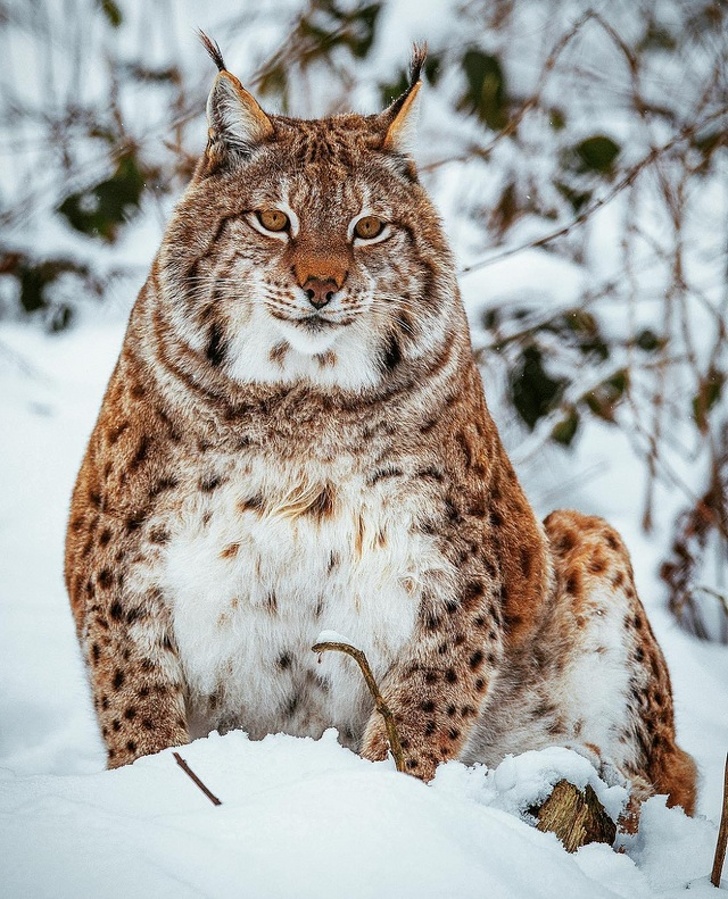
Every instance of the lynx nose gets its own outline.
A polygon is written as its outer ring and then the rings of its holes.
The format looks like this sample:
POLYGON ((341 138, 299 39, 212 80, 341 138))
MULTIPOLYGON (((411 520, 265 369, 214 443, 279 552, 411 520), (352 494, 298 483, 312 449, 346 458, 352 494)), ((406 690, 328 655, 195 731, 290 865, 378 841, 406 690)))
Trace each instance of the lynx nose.
POLYGON ((317 310, 322 308, 328 304, 333 298, 334 294, 338 288, 337 284, 334 280, 330 279, 323 280, 315 277, 309 277, 302 286, 306 294, 311 305, 317 310))

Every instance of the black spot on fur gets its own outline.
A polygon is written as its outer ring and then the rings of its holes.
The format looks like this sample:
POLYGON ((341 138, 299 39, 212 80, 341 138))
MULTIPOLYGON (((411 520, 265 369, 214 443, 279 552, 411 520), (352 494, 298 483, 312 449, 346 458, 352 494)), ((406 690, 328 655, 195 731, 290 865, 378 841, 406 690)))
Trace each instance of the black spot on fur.
POLYGON ((103 589, 108 589, 112 585, 113 579, 111 571, 107 568, 103 568, 99 573, 97 577, 97 582, 99 586, 103 589))
POLYGON ((432 466, 422 469, 417 472, 417 477, 424 479, 431 479, 441 483, 444 479, 443 472, 433 466, 432 466))
POLYGON ((125 676, 124 672, 120 669, 116 669, 115 673, 112 680, 112 685, 115 690, 119 690, 123 685, 125 681, 125 676))
POLYGON ((152 441, 150 437, 146 435, 143 435, 140 440, 139 444, 130 462, 129 466, 132 471, 138 469, 144 462, 148 458, 149 450, 152 441))
POLYGON ((226 344, 224 340, 222 326, 216 322, 211 325, 207 348, 206 349, 206 356, 212 365, 216 367, 220 366, 224 362, 227 350, 226 344))
POLYGON ((215 490, 222 482, 222 478, 216 475, 208 478, 205 478, 200 481, 200 490, 203 492, 209 493, 215 490))
POLYGON ((445 502, 445 513, 449 521, 454 524, 459 524, 463 522, 463 519, 460 511, 452 500, 449 497, 445 502))
POLYGON ((485 591, 484 584, 480 581, 474 580, 467 583, 463 589, 462 598, 462 604, 467 609, 472 607, 484 595, 485 591))
POLYGON ((144 523, 147 517, 141 513, 139 515, 126 518, 125 527, 128 533, 136 532, 144 523))
POLYGON ((137 607, 131 609, 127 612, 126 619, 126 623, 129 625, 133 624, 136 621, 144 617, 144 614, 141 608, 137 607))
POLYGON ((123 609, 120 602, 118 600, 114 600, 111 605, 109 609, 109 614, 112 620, 119 621, 123 616, 123 609))
POLYGON ((387 342, 383 349, 380 362, 382 370, 391 372, 401 363, 402 359, 401 349, 398 337, 394 334, 390 334, 387 342))
POLYGON ((394 467, 389 467, 389 468, 377 470, 368 480, 369 485, 372 486, 382 479, 401 477, 403 473, 401 469, 394 467))
POLYGON ((174 477, 167 477, 159 480, 151 487, 148 494, 150 499, 154 499, 162 493, 168 490, 173 489, 178 485, 178 480, 174 477))

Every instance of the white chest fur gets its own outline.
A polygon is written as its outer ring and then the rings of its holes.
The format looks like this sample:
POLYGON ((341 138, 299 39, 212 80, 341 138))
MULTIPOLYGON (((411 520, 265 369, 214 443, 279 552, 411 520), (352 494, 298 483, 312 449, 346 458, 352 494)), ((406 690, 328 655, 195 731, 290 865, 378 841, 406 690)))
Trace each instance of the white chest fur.
POLYGON ((367 654, 375 675, 381 678, 412 636, 423 583, 430 574, 442 574, 446 565, 431 539, 411 528, 417 498, 403 496, 388 479, 369 487, 351 459, 340 459, 332 466, 271 465, 259 459, 218 459, 213 472, 220 482, 214 489, 187 494, 168 525, 171 533, 162 585, 172 607, 174 631, 200 733, 212 727, 243 727, 254 737, 281 730, 316 737, 326 726, 338 726, 345 742, 356 744, 371 706, 359 670, 351 659, 328 652, 319 663, 310 648, 321 630, 330 629, 345 635, 367 654))

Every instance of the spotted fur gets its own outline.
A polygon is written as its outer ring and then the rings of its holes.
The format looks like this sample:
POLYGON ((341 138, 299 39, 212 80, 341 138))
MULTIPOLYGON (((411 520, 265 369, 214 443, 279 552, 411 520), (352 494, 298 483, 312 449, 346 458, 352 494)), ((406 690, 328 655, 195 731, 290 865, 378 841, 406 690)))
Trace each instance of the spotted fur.
POLYGON ((408 152, 419 87, 420 53, 409 90, 380 116, 345 115, 310 122, 266 114, 225 66, 218 48, 209 49, 220 70, 208 101, 209 145, 173 216, 138 301, 76 484, 67 538, 66 581, 111 767, 214 730, 243 727, 254 739, 275 731, 314 736, 334 724, 343 742, 375 760, 387 752, 385 732, 354 665, 330 653, 319 663, 309 649, 323 628, 344 633, 366 652, 399 725, 408 771, 427 780, 446 758, 496 763, 504 754, 556 743, 579 746, 649 791, 657 789, 692 811, 695 767, 675 743, 670 685, 664 661, 634 590, 629 558, 619 538, 604 522, 563 511, 538 524, 499 440, 473 359, 450 250, 408 152), (366 239, 358 237, 357 222, 370 216, 366 239))

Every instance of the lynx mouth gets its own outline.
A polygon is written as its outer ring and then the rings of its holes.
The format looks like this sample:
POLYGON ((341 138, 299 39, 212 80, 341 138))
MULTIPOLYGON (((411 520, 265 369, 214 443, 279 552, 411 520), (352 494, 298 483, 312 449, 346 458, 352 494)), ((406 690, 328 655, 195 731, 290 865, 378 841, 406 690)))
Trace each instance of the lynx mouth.
POLYGON ((284 336, 295 350, 305 355, 314 355, 328 350, 335 342, 344 329, 342 323, 337 322, 316 313, 293 317, 279 317, 278 325, 284 336))
POLYGON ((325 333, 329 332, 333 329, 340 327, 340 324, 323 317, 317 313, 294 320, 291 322, 308 333, 313 335, 325 333))

